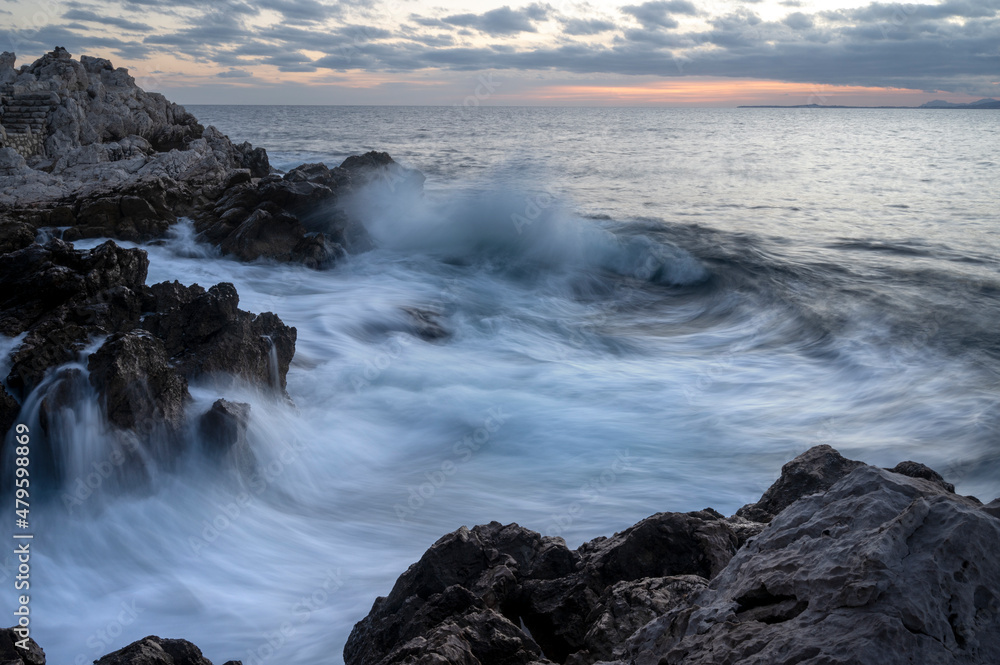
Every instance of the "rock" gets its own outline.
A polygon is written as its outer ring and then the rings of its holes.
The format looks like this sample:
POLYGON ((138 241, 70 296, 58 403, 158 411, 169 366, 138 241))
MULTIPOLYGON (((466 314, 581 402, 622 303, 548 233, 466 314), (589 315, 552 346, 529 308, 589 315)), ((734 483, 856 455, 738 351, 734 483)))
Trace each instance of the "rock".
POLYGON ((802 497, 818 492, 824 491, 852 471, 865 465, 861 462, 846 459, 829 445, 822 445, 811 448, 783 466, 779 479, 768 488, 757 503, 744 506, 737 512, 737 516, 756 522, 766 523, 772 521, 773 517, 802 497))
POLYGON ((655 607, 671 606, 699 583, 675 575, 711 576, 719 572, 736 550, 736 538, 721 515, 703 511, 696 513, 660 513, 613 537, 597 539, 571 552, 560 538, 545 538, 520 526, 494 523, 469 529, 463 528, 439 540, 396 583, 388 597, 378 599, 367 617, 355 626, 345 648, 345 662, 352 665, 396 662, 404 656, 413 656, 432 643, 442 658, 441 644, 449 644, 462 654, 482 652, 473 638, 480 621, 490 623, 517 656, 519 662, 540 658, 539 652, 559 663, 574 655, 578 662, 590 662, 611 651, 605 645, 588 641, 611 632, 611 623, 643 625, 655 607), (635 617, 627 607, 626 599, 635 600, 635 617), (670 577, 667 581, 647 579, 670 577))
POLYGON ((89 359, 88 366, 91 384, 98 390, 108 421, 123 430, 153 431, 156 427, 165 426, 169 432, 177 431, 183 423, 184 407, 190 398, 186 381, 170 364, 162 341, 146 331, 137 330, 128 333, 113 335, 89 359))
POLYGON ((27 650, 16 645, 23 639, 18 633, 19 628, 15 627, 0 630, 0 662, 4 665, 45 665, 45 654, 39 645, 31 638, 27 637, 27 650))
POLYGON ((917 479, 863 465, 823 492, 801 498, 778 515, 761 535, 746 545, 690 607, 672 611, 647 625, 629 640, 622 662, 680 664, 810 662, 895 663, 1000 663, 1000 562, 995 555, 1000 538, 1000 521, 984 513, 976 503, 957 496, 932 481, 917 479))
POLYGON ((247 440, 247 428, 249 421, 251 408, 249 404, 230 402, 221 398, 199 419, 199 432, 210 459, 223 460, 240 470, 249 473, 256 467, 256 458, 247 440))
POLYGON ((18 401, 10 395, 2 385, 0 385, 0 440, 2 440, 17 421, 17 418, 20 412, 20 405, 18 401))
POLYGON ((216 284, 206 292, 199 286, 185 287, 176 283, 152 286, 152 296, 157 312, 146 317, 141 326, 165 341, 165 347, 173 362, 189 379, 207 375, 229 374, 241 377, 259 386, 269 386, 282 392, 285 387, 287 374, 295 349, 296 329, 287 326, 273 313, 254 315, 238 309, 239 298, 234 285, 227 283, 216 284))
POLYGON ((164 639, 154 636, 149 636, 131 644, 96 661, 95 665, 212 665, 211 661, 204 657, 198 647, 184 640, 176 639, 164 639))
POLYGON ((583 640, 586 648, 568 657, 567 662, 576 665, 588 665, 596 661, 613 659, 613 647, 622 644, 633 634, 649 622, 675 608, 687 605, 691 598, 706 588, 709 581, 695 574, 669 577, 649 578, 617 583, 606 589, 595 608, 586 620, 590 627, 583 640))
POLYGON ((581 561, 573 572, 562 576, 521 580, 516 602, 517 612, 549 659, 562 662, 577 652, 601 652, 600 648, 588 643, 587 635, 592 625, 587 618, 600 616, 601 600, 616 583, 681 575, 695 575, 707 580, 719 573, 737 550, 737 538, 721 515, 710 511, 692 513, 658 513, 609 538, 599 538, 584 544, 576 551, 581 561))
POLYGON ((988 514, 999 519, 1000 519, 1000 498, 998 498, 989 503, 982 507, 983 511, 988 514))
POLYGON ((30 225, 20 222, 9 222, 0 220, 0 255, 5 254, 23 249, 34 243, 36 234, 34 229, 30 225))
POLYGON ((35 244, 5 255, 0 265, 0 333, 13 337, 27 332, 23 342, 11 355, 11 369, 6 382, 15 395, 23 400, 40 382, 49 369, 73 360, 93 336, 124 332, 137 326, 142 311, 141 296, 149 263, 144 251, 122 249, 110 241, 87 252, 78 251, 60 240, 50 240, 45 246, 35 244))
POLYGON ((922 464, 911 461, 905 461, 898 464, 889 471, 911 477, 929 480, 937 484, 949 492, 955 492, 954 485, 945 481, 942 476, 932 469, 922 464))

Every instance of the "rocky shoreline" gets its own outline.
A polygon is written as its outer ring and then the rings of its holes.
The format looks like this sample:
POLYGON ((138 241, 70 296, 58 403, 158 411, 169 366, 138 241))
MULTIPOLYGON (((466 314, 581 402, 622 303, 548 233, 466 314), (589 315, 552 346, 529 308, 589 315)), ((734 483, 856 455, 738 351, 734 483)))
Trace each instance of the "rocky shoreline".
MULTIPOLYGON (((274 314, 242 311, 234 285, 189 286, 167 281, 147 287, 148 255, 109 240, 89 251, 74 248, 73 240, 104 237, 130 242, 160 239, 181 216, 190 218, 200 238, 238 260, 295 262, 321 270, 348 252, 366 250, 371 242, 344 202, 370 183, 420 188, 424 177, 377 151, 349 158, 336 168, 307 163, 281 175, 273 170, 263 149, 232 141, 159 95, 140 90, 127 72, 98 57, 76 60, 59 48, 19 70, 11 53, 0 56, 0 332, 15 341, 0 389, 0 435, 26 415, 39 421, 38 474, 62 483, 56 451, 62 411, 88 394, 101 405, 103 421, 119 443, 121 484, 141 486, 153 465, 169 468, 186 451, 193 423, 210 456, 243 471, 256 464, 245 441, 250 405, 219 398, 206 413, 190 414, 189 383, 213 376, 249 384, 279 400, 288 400, 284 382, 295 352, 296 331, 274 314)), ((343 653, 347 665, 438 663, 519 665, 523 664, 910 663, 1000 663, 1000 503, 959 496, 937 472, 912 461, 885 470, 845 458, 828 446, 818 446, 789 462, 760 500, 727 517, 710 508, 690 513, 657 513, 620 533, 569 549, 564 541, 499 522, 457 530, 436 542, 354 628, 343 653)), ((150 636, 98 660, 99 665, 212 665, 188 641, 150 636)), ((34 641, 20 649, 15 628, 0 632, 0 663, 44 665, 44 654, 34 641)), ((448 334, 425 312, 409 309, 414 334, 433 340, 448 334)))
MULTIPOLYGON (((346 665, 445 663, 460 665, 586 665, 604 663, 617 665, 818 664, 847 663, 890 665, 908 663, 990 665, 1000 661, 1000 498, 984 506, 977 498, 958 496, 939 473, 910 460, 888 470, 847 459, 823 444, 790 461, 761 499, 727 518, 711 508, 689 513, 658 513, 609 538, 601 537, 570 550, 561 538, 547 537, 514 524, 494 523, 456 530, 440 539, 398 579, 388 596, 377 598, 369 614, 354 627, 343 653, 346 665)), ((99 665, 212 665, 187 641, 150 636, 95 661, 99 665)), ((12 665, 45 665, 44 652, 32 641, 28 650, 16 649, 14 628, 0 633, 0 659, 12 665)))

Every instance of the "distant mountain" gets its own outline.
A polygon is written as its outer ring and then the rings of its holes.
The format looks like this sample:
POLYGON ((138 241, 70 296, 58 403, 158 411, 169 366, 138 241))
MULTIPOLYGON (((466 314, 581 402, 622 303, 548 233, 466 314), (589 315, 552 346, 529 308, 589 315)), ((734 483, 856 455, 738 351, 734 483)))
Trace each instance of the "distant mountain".
POLYGON ((931 101, 916 107, 894 106, 849 106, 812 104, 796 105, 772 105, 740 106, 736 108, 797 108, 838 109, 858 108, 881 109, 1000 109, 1000 100, 985 98, 977 101, 965 104, 958 104, 940 100, 931 101))
POLYGON ((1000 100, 989 98, 985 98, 974 102, 962 104, 958 104, 940 100, 935 100, 924 104, 917 108, 933 108, 960 109, 1000 109, 1000 100))

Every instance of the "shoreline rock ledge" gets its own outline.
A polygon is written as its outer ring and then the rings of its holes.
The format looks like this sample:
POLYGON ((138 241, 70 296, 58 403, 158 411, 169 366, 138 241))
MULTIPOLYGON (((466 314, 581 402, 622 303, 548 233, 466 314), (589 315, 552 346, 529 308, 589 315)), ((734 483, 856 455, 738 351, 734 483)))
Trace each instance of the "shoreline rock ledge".
POLYGON ((343 651, 346 665, 404 665, 426 663, 521 665, 612 663, 616 665, 898 664, 909 663, 996 665, 1000 658, 1000 499, 985 506, 975 498, 958 496, 939 474, 919 463, 905 462, 890 470, 847 459, 829 446, 816 446, 788 463, 761 499, 728 519, 711 509, 688 513, 659 513, 610 538, 598 538, 570 551, 561 538, 544 537, 520 526, 495 523, 460 529, 440 539, 398 579, 389 596, 377 598, 368 616, 356 625, 343 651))

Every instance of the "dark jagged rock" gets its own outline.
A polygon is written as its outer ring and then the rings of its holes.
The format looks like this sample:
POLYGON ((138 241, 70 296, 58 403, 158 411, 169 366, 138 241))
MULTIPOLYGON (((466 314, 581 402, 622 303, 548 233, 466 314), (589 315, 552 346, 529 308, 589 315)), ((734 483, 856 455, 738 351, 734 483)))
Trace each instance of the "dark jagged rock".
POLYGON ((34 243, 36 234, 32 226, 22 222, 11 222, 0 220, 0 255, 16 251, 27 247, 34 243))
POLYGON ((419 172, 402 167, 385 153, 373 153, 347 158, 342 166, 330 170, 324 163, 303 164, 281 177, 274 175, 252 182, 237 182, 224 193, 211 209, 207 209, 196 216, 197 229, 207 240, 220 246, 223 252, 245 260, 270 259, 301 262, 317 268, 338 257, 347 249, 362 250, 371 247, 371 242, 362 226, 351 221, 340 204, 343 198, 377 179, 391 183, 404 182, 411 186, 422 186, 423 176, 419 172))
POLYGON ((601 645, 588 643, 587 635, 601 636, 607 629, 607 613, 623 613, 621 598, 630 595, 626 589, 611 590, 617 583, 645 581, 634 586, 632 595, 647 599, 636 606, 643 616, 667 599, 654 600, 651 590, 659 583, 647 579, 700 574, 706 578, 719 572, 736 550, 736 538, 721 515, 704 512, 684 514, 662 512, 611 538, 602 538, 570 551, 561 539, 547 538, 518 526, 495 523, 457 531, 441 539, 399 579, 388 597, 378 599, 368 617, 355 627, 345 648, 345 659, 350 665, 400 662, 398 647, 428 634, 449 634, 453 645, 477 653, 459 634, 449 630, 456 617, 441 608, 457 598, 464 598, 455 611, 463 614, 474 609, 478 617, 484 609, 501 616, 514 627, 524 623, 531 635, 514 633, 524 658, 537 658, 536 644, 548 658, 562 663, 573 653, 582 662, 603 652, 601 645))
POLYGON ((250 404, 230 402, 221 398, 199 419, 199 432, 210 457, 219 460, 227 460, 232 466, 245 472, 251 472, 256 467, 256 458, 247 441, 247 427, 249 422, 251 409, 250 404))
POLYGON ((48 369, 75 359, 91 337, 130 330, 138 324, 141 313, 140 295, 144 287, 148 262, 145 252, 120 248, 110 241, 87 252, 78 251, 60 240, 51 240, 45 245, 35 245, 4 255, 0 265, 0 333, 11 336, 27 333, 23 342, 11 355, 12 368, 7 378, 9 387, 22 399, 39 384, 48 369))
POLYGON ((0 437, 4 436, 16 422, 20 411, 20 403, 6 391, 6 389, 0 384, 0 437))
POLYGON ((198 647, 184 640, 176 639, 164 639, 154 636, 149 636, 131 644, 96 661, 95 665, 212 665, 211 661, 204 657, 198 647))
POLYGON ((184 287, 176 283, 152 286, 153 300, 158 311, 146 317, 143 327, 162 339, 172 360, 186 376, 193 378, 207 374, 230 374, 240 376, 255 384, 283 390, 295 346, 296 330, 283 324, 276 315, 269 313, 254 315, 238 309, 239 298, 234 285, 222 282, 206 291, 199 286, 184 287))
POLYGON ((910 461, 888 471, 844 458, 828 446, 817 446, 783 466, 782 475, 756 505, 771 524, 756 523, 740 517, 724 518, 713 510, 655 515, 611 538, 598 538, 570 552, 560 539, 546 538, 517 526, 488 525, 459 530, 442 538, 400 577, 389 596, 377 599, 369 615, 354 627, 344 652, 346 665, 433 662, 485 662, 491 647, 478 641, 485 625, 495 625, 493 647, 503 645, 522 662, 535 657, 534 644, 549 661, 579 665, 613 661, 614 665, 688 665, 802 663, 935 663, 981 665, 1000 661, 1000 561, 993 554, 1000 543, 1000 500, 987 505, 954 494, 938 473, 910 461))
POLYGON ((0 630, 0 662, 4 665, 45 665, 45 654, 39 645, 31 638, 27 637, 27 650, 20 647, 16 644, 23 639, 18 633, 17 627, 0 630))
POLYGON ((955 488, 953 484, 946 482, 942 476, 932 469, 920 463, 909 461, 905 461, 898 464, 889 471, 911 477, 929 480, 939 485, 944 489, 950 492, 954 492, 955 488))
POLYGON ((112 336, 89 359, 90 380, 100 395, 109 422, 124 430, 150 430, 161 425, 173 432, 182 426, 185 403, 190 399, 185 380, 170 363, 162 341, 146 331, 133 331, 112 336))
MULTIPOLYGON (((206 290, 197 285, 187 287, 175 282, 145 287, 148 259, 144 250, 126 250, 109 241, 89 251, 80 251, 57 239, 43 245, 34 244, 2 256, 0 272, 0 333, 13 337, 24 333, 23 341, 10 354, 11 369, 6 381, 13 394, 0 394, 0 423, 5 433, 19 413, 18 399, 25 400, 53 369, 70 362, 81 361, 84 350, 95 338, 108 337, 101 348, 90 357, 90 380, 104 404, 108 420, 115 428, 148 437, 155 431, 176 432, 183 421, 184 405, 189 398, 186 381, 210 374, 238 376, 249 383, 283 392, 297 333, 272 313, 256 315, 240 310, 238 294, 232 284, 223 283, 206 290)), ((38 413, 45 432, 49 416, 81 397, 77 385, 67 373, 49 384, 38 413)))
POLYGON ((743 506, 736 515, 755 522, 768 523, 776 515, 803 496, 827 490, 836 482, 857 468, 865 466, 863 462, 846 459, 829 445, 820 445, 812 448, 783 466, 779 479, 767 489, 758 502, 743 506))

